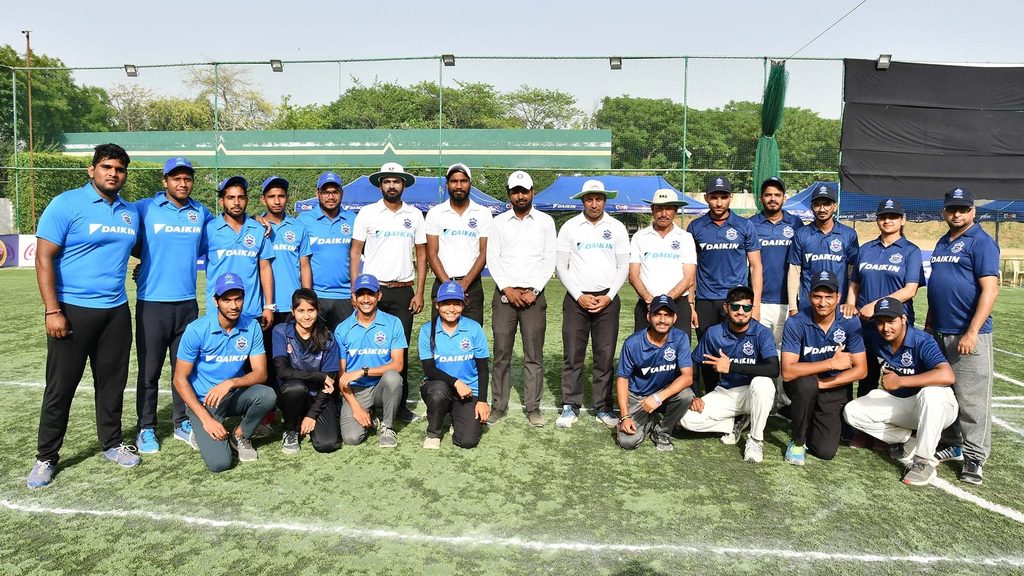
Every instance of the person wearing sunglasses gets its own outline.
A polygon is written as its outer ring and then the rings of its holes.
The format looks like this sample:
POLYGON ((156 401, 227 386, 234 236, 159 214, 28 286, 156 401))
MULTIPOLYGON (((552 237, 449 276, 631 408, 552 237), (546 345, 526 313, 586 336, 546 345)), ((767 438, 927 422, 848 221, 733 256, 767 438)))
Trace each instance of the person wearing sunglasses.
POLYGON ((714 370, 719 376, 718 387, 701 397, 695 398, 680 423, 683 428, 696 432, 722 433, 721 442, 730 446, 739 442, 743 429, 750 427, 744 451, 744 461, 757 464, 763 460, 763 433, 768 416, 774 404, 775 390, 774 378, 779 375, 779 362, 771 330, 753 320, 754 298, 753 290, 745 286, 736 286, 728 292, 723 306, 726 322, 709 327, 691 355, 694 364, 701 364, 714 370))

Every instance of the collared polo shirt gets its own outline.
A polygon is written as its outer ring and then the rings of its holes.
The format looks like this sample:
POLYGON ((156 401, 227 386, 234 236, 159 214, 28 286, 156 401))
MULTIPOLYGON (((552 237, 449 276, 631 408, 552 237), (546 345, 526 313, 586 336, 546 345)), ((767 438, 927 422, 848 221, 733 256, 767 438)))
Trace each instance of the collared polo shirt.
POLYGON ((583 292, 596 292, 610 289, 616 273, 618 257, 629 255, 629 240, 625 225, 605 212, 596 223, 591 223, 582 212, 563 224, 557 235, 557 252, 567 253, 569 258, 568 267, 571 278, 565 286, 573 298, 578 299, 583 292))
MULTIPOLYGON (((900 348, 894 352, 889 344, 880 338, 871 339, 873 343, 878 342, 873 351, 876 355, 882 369, 894 372, 902 376, 911 376, 927 372, 947 361, 940 349, 934 337, 912 326, 908 326, 904 341, 900 348)), ((919 393, 920 387, 909 387, 887 392, 898 397, 910 397, 919 393)))
POLYGON ((441 320, 437 320, 434 332, 434 344, 432 348, 430 335, 432 322, 428 322, 421 326, 418 339, 419 360, 433 359, 438 369, 463 382, 471 389, 474 397, 481 399, 479 391, 479 376, 475 360, 490 358, 488 344, 481 326, 473 320, 464 316, 459 319, 454 332, 450 334, 444 330, 441 320))
MULTIPOLYGON (((370 326, 364 326, 358 322, 358 312, 354 313, 336 327, 334 337, 339 347, 339 356, 346 361, 345 371, 359 370, 364 367, 373 368, 387 364, 391 361, 391 351, 409 348, 404 333, 404 329, 399 319, 378 309, 370 326)), ((372 387, 379 383, 380 376, 364 376, 352 382, 351 386, 362 387, 372 387)))
MULTIPOLYGON (((865 347, 861 332, 861 324, 856 317, 848 319, 835 312, 833 320, 827 331, 823 331, 814 321, 810 308, 806 308, 787 320, 783 333, 782 352, 798 354, 800 362, 817 362, 831 358, 840 345, 844 345, 844 350, 852 354, 865 352, 865 347)), ((826 377, 838 374, 839 369, 820 373, 826 377)))
POLYGON ((128 259, 137 240, 139 220, 137 209, 118 195, 109 204, 90 182, 80 188, 66 191, 53 198, 45 209, 39 221, 36 236, 61 247, 54 259, 57 300, 63 303, 90 308, 112 308, 127 302, 125 283, 128 259))
POLYGON ((814 224, 803 226, 797 230, 789 254, 789 263, 801 266, 801 276, 799 300, 799 307, 803 308, 809 305, 809 288, 811 279, 823 270, 828 270, 834 273, 839 281, 841 299, 845 301, 848 279, 846 274, 847 266, 856 263, 859 246, 857 234, 852 228, 834 220, 832 230, 827 234, 823 234, 814 224))
MULTIPOLYGON (((942 236, 937 243, 930 259, 931 273, 927 294, 933 330, 943 334, 966 334, 978 304, 981 291, 978 279, 987 276, 998 276, 1000 251, 998 246, 979 224, 975 223, 956 239, 951 241, 949 233, 942 236)), ((978 333, 992 333, 992 319, 989 315, 978 333)))
POLYGON ((397 211, 390 210, 382 200, 364 207, 359 211, 355 219, 352 239, 365 242, 363 253, 363 273, 374 275, 380 282, 406 282, 414 280, 415 276, 413 253, 415 245, 426 243, 423 214, 412 205, 403 202, 397 211))
POLYGON ((493 217, 491 211, 470 199, 468 206, 461 215, 452 207, 450 201, 446 201, 431 208, 427 213, 425 220, 425 235, 438 237, 438 256, 448 277, 463 277, 470 271, 480 254, 480 239, 489 237, 493 217))
POLYGON ((509 287, 543 289, 554 273, 556 260, 556 232, 553 218, 535 207, 531 207, 530 211, 520 220, 512 209, 494 217, 487 247, 487 266, 499 291, 509 287))
MULTIPOLYGON (((733 364, 752 365, 764 362, 769 358, 777 357, 772 331, 755 321, 749 322, 747 330, 742 333, 736 333, 729 329, 727 320, 708 328, 691 356, 694 366, 703 363, 705 354, 719 355, 719 349, 729 358, 733 364)), ((750 385, 754 376, 731 372, 727 374, 720 374, 719 387, 728 388, 750 385)))
MULTIPOLYGON (((629 263, 640 263, 640 280, 652 295, 666 294, 684 278, 683 265, 689 264, 697 265, 697 257, 694 241, 691 234, 674 224, 663 238, 651 225, 636 232, 631 240, 629 263)), ((688 295, 688 291, 682 295, 688 295)))
POLYGON ((134 203, 140 217, 140 255, 141 261, 137 281, 137 296, 139 300, 154 302, 179 302, 196 299, 197 258, 206 251, 203 243, 203 228, 215 217, 202 204, 190 197, 181 208, 167 197, 166 192, 157 192, 154 197, 142 199, 134 203))
MULTIPOLYGON (((858 295, 856 303, 858 309, 870 302, 889 295, 903 288, 909 283, 915 283, 922 287, 925 282, 921 251, 917 246, 902 236, 887 247, 877 238, 861 246, 851 280, 859 285, 858 295)), ((905 305, 909 322, 913 325, 914 319, 913 301, 907 301, 905 305)))
POLYGON ((339 209, 338 215, 333 219, 326 215, 318 205, 313 210, 299 214, 298 219, 307 229, 311 254, 311 267, 313 279, 313 289, 319 297, 331 299, 351 299, 351 281, 349 268, 351 243, 356 215, 353 211, 339 209))
POLYGON ((203 316, 189 324, 181 337, 177 358, 193 363, 193 370, 187 379, 201 402, 208 392, 217 385, 227 379, 243 376, 243 366, 250 357, 266 354, 261 329, 255 319, 242 315, 233 330, 226 331, 220 326, 218 314, 203 316))
POLYGON ((293 292, 301 287, 300 270, 300 258, 311 256, 308 233, 304 225, 296 219, 286 214, 281 223, 271 225, 271 234, 269 239, 271 243, 274 256, 272 267, 274 278, 275 301, 278 312, 290 312, 293 292))
POLYGON ((704 300, 724 300, 729 290, 737 285, 748 285, 748 253, 761 251, 756 230, 750 221, 730 211, 723 224, 717 224, 706 214, 690 222, 686 230, 692 235, 696 246, 698 265, 696 298, 704 300))
POLYGON ((247 215, 237 234, 226 221, 222 214, 210 222, 204 230, 205 243, 207 247, 206 284, 206 309, 208 314, 216 315, 217 311, 213 297, 216 278, 227 272, 237 274, 242 280, 245 292, 243 314, 254 317, 260 316, 263 312, 264 298, 260 283, 259 260, 274 260, 274 255, 270 239, 265 237, 266 229, 247 215))
POLYGON ((763 213, 758 213, 750 217, 750 221, 754 226, 757 233, 761 249, 763 287, 762 292, 762 303, 777 304, 788 304, 787 276, 788 272, 788 254, 797 230, 804 226, 800 218, 783 210, 782 219, 776 224, 767 219, 763 213))
POLYGON ((685 333, 672 326, 665 342, 661 347, 650 342, 647 337, 647 329, 640 330, 628 337, 623 345, 616 373, 620 377, 629 379, 629 392, 641 396, 648 396, 661 390, 669 385, 679 376, 682 369, 691 366, 689 338, 685 333))

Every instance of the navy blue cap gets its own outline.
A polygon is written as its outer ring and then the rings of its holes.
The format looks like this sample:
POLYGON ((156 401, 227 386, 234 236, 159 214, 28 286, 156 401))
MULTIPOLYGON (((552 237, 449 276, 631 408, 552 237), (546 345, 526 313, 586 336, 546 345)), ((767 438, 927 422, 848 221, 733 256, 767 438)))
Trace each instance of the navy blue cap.
POLYGON ((317 189, 320 190, 327 184, 331 183, 336 184, 339 188, 343 188, 341 177, 333 171, 328 171, 321 174, 320 175, 317 181, 317 189))
POLYGON ((811 202, 818 199, 827 199, 833 202, 838 202, 838 193, 837 189, 830 185, 824 184, 820 184, 812 193, 810 198, 811 202))
POLYGON ((826 287, 830 289, 834 292, 839 292, 839 282, 837 276, 832 272, 828 270, 823 270, 815 274, 810 285, 810 291, 813 291, 821 287, 826 287))
POLYGON ((183 157, 174 157, 167 160, 164 165, 163 172, 165 176, 175 170, 181 168, 187 169, 191 174, 195 171, 192 163, 183 157))
POLYGON ((270 187, 278 187, 282 188, 287 192, 289 188, 289 182, 285 178, 273 175, 264 180, 261 187, 261 190, 264 194, 270 187))
POLYGON ((778 177, 774 176, 768 178, 761 183, 760 191, 763 192, 765 188, 771 186, 776 187, 785 192, 786 188, 784 181, 778 177))
POLYGON ((886 198, 880 202, 876 210, 876 216, 886 214, 896 214, 901 216, 905 216, 905 211, 898 199, 886 198))
POLYGON ((241 278, 236 274, 230 272, 220 275, 216 280, 214 294, 218 297, 222 296, 227 292, 231 290, 240 290, 244 292, 244 287, 241 278))
POLYGON ((242 186, 244 190, 248 191, 249 185, 248 181, 243 176, 238 175, 227 178, 221 181, 220 185, 218 187, 217 191, 220 192, 231 186, 238 185, 242 186))
POLYGON ((731 182, 726 177, 711 177, 707 179, 706 186, 706 193, 723 192, 731 194, 732 192, 731 182))
POLYGON ((903 303, 899 299, 888 296, 878 300, 875 304, 874 311, 872 319, 882 318, 886 317, 893 318, 901 316, 905 314, 905 308, 903 303))
POLYGON ((662 309, 668 309, 672 314, 676 314, 676 308, 674 300, 670 296, 663 294, 653 298, 649 305, 649 313, 652 314, 662 309))
POLYGON ((949 190, 945 195, 943 208, 952 207, 974 207, 974 194, 966 188, 960 187, 956 187, 949 190))
POLYGON ((380 291, 380 284, 376 277, 370 274, 360 274, 356 279, 352 287, 352 292, 355 293, 361 290, 369 290, 375 293, 380 291))
POLYGON ((436 299, 438 303, 453 300, 465 301, 465 294, 463 288, 457 281, 449 280, 440 285, 438 290, 436 299))

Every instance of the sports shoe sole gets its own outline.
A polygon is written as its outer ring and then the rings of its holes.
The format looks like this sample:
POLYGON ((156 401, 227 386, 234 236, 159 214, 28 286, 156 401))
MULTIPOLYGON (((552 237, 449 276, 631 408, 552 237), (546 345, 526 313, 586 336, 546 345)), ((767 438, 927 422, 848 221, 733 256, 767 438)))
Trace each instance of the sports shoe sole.
POLYGON ((560 418, 556 420, 555 425, 556 428, 567 429, 571 428, 574 423, 578 421, 578 417, 574 417, 568 421, 563 420, 560 418))
POLYGON ((958 478, 963 482, 974 485, 981 485, 983 482, 983 478, 971 475, 962 475, 958 478))
POLYGON ((905 485, 912 486, 918 486, 929 485, 937 476, 937 471, 933 469, 929 477, 923 481, 911 481, 905 476, 902 481, 905 485))

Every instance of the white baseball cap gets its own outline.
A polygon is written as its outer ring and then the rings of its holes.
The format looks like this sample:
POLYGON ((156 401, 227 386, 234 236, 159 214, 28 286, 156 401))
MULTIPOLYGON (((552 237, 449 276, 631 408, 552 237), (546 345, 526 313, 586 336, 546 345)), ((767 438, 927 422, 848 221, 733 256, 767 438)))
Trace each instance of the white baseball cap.
POLYGON ((528 189, 533 189, 534 183, 530 175, 524 171, 516 171, 509 175, 507 183, 507 188, 510 190, 518 187, 528 189))

